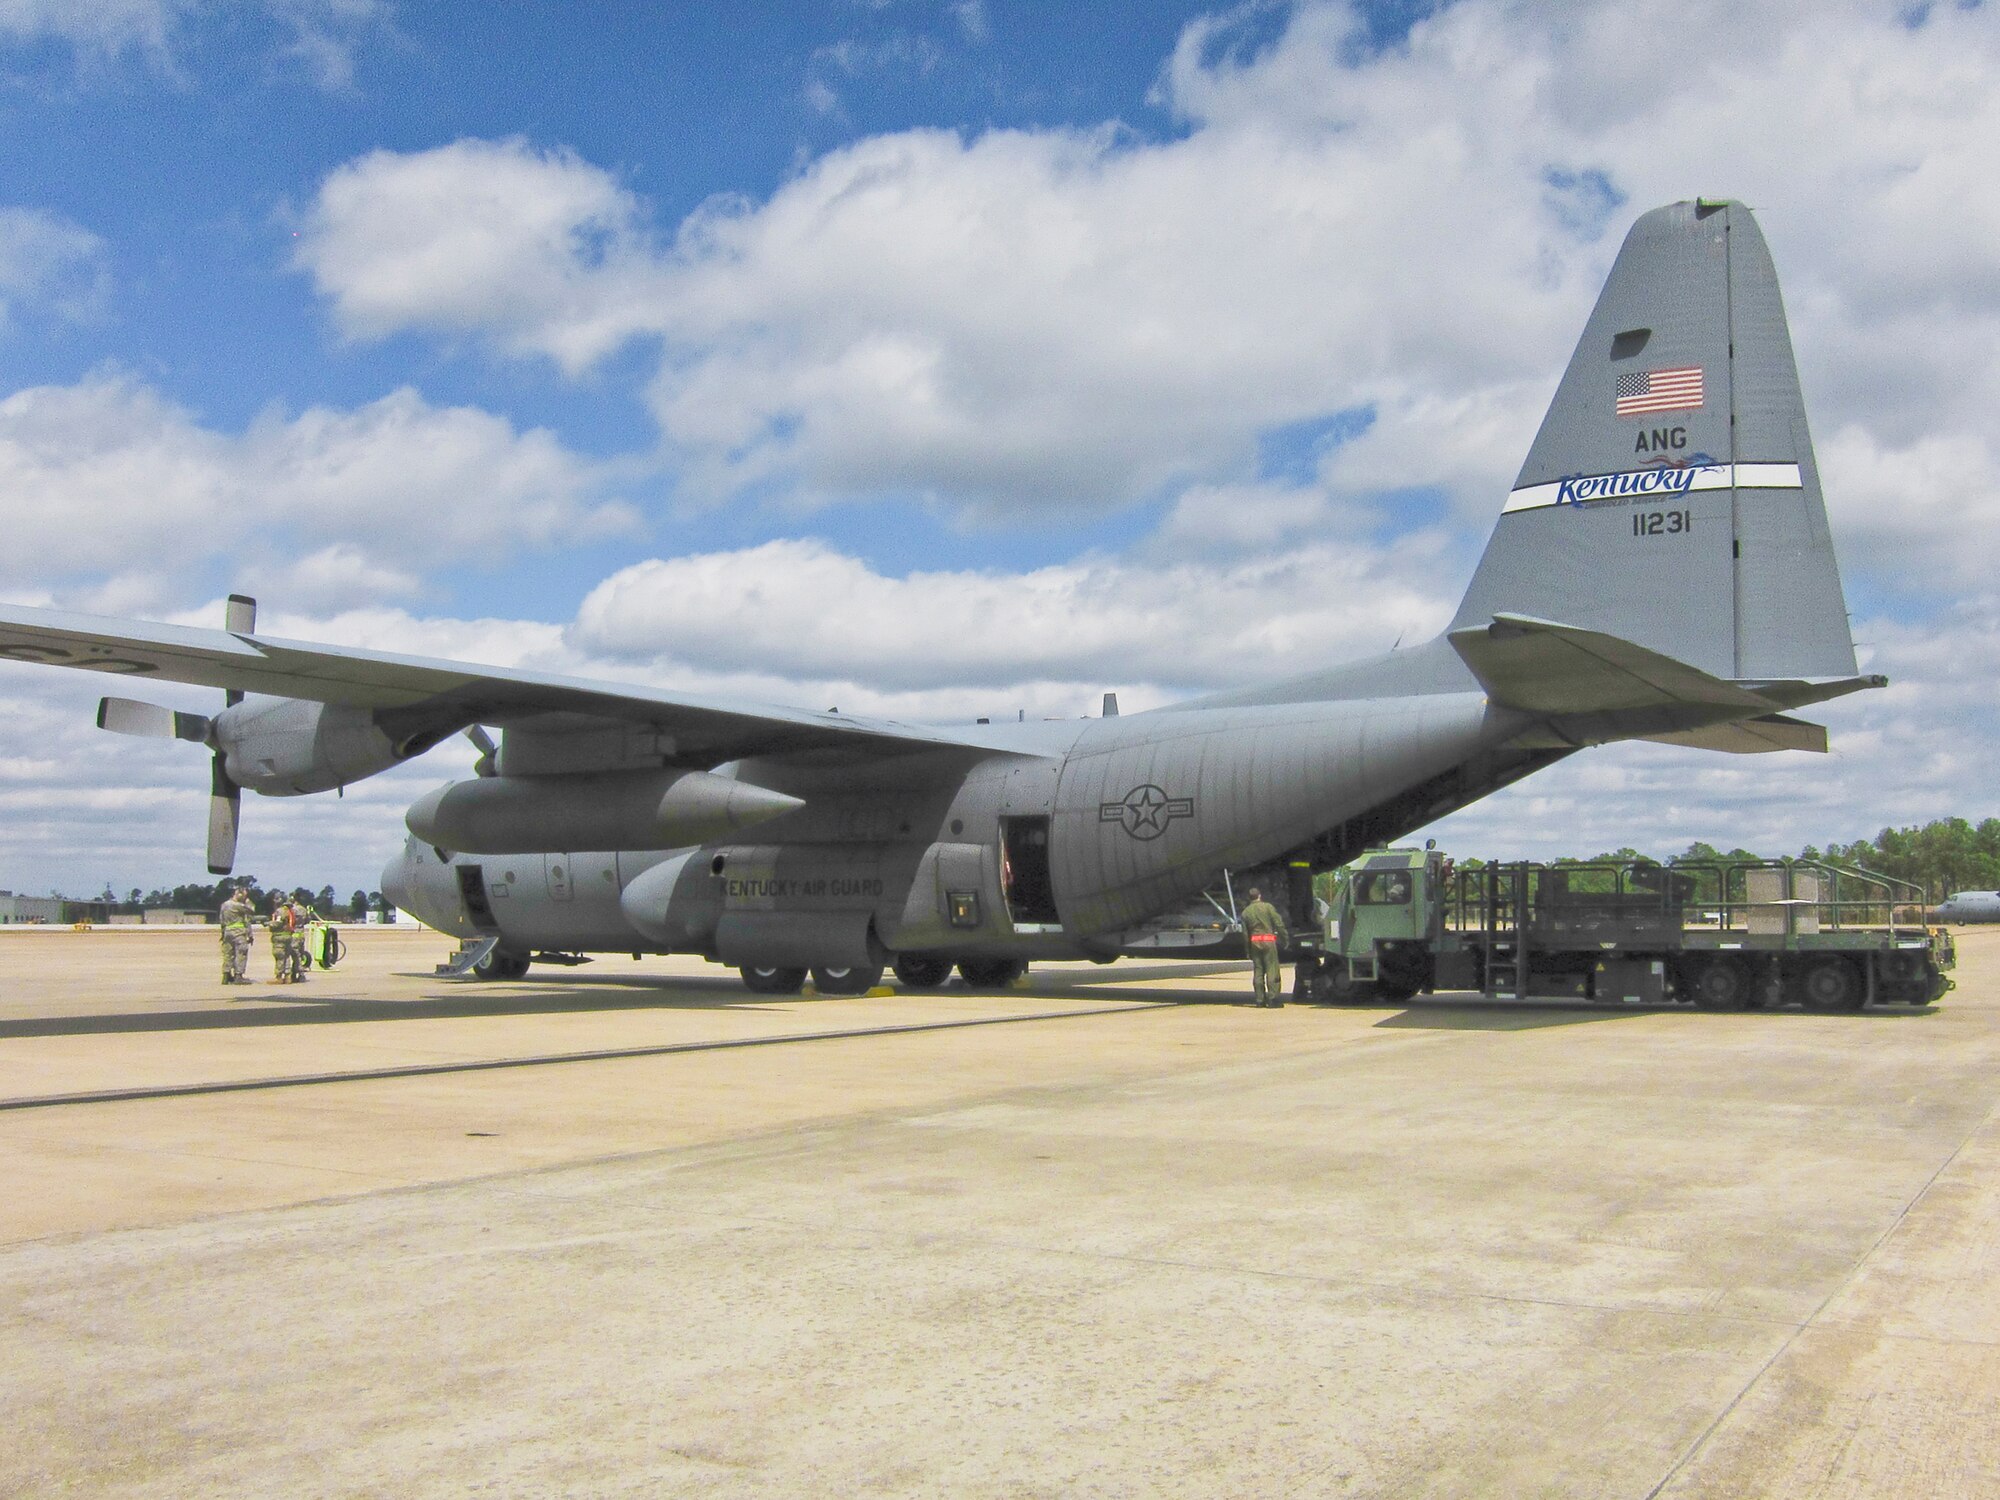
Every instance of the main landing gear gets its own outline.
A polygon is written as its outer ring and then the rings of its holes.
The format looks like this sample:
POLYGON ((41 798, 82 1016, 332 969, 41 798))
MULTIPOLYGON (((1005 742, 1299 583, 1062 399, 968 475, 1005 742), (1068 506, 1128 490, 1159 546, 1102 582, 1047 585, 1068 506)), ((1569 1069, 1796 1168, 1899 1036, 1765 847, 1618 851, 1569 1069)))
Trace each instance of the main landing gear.
MULTIPOLYGON (((1027 962, 1016 958, 959 958, 955 966, 965 986, 972 989, 1003 989, 1027 971, 1027 962)), ((907 988, 926 990, 938 989, 947 982, 954 967, 953 960, 945 956, 926 954, 907 954, 896 958, 894 969, 897 979, 907 988)))
POLYGON ((510 980, 524 978, 530 970, 531 959, 528 954, 496 947, 472 964, 472 973, 482 980, 510 980))
POLYGON ((969 989, 999 989, 1004 988, 1023 975, 1028 967, 1026 961, 1007 958, 968 958, 959 960, 957 967, 961 978, 969 989))
POLYGON ((783 966, 745 965, 739 971, 746 987, 758 994, 789 995, 800 993, 808 977, 812 979, 816 990, 823 995, 861 995, 878 983, 883 972, 881 965, 791 967, 783 966))
MULTIPOLYGON (((955 967, 966 987, 975 990, 1004 989, 1028 970, 1024 960, 1003 957, 963 958, 955 961, 945 955, 907 954, 896 957, 893 972, 902 987, 913 990, 937 990, 948 981, 955 967)), ((820 995, 854 996, 863 994, 880 982, 884 969, 878 965, 797 967, 747 964, 738 969, 746 988, 757 994, 786 995, 799 994, 809 976, 820 995)))
POLYGON ((919 989, 934 989, 942 986, 951 974, 952 964, 949 958, 926 954, 908 954, 897 957, 892 968, 898 982, 906 988, 919 989))

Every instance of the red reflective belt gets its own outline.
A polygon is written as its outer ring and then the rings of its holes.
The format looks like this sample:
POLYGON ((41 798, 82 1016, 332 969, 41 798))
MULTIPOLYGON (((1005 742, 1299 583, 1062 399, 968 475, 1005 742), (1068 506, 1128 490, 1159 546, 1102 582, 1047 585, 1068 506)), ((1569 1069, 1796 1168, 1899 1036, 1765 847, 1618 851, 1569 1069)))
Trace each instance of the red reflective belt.
POLYGON ((1277 940, 1277 934, 1261 933, 1251 935, 1250 941, 1254 943, 1267 944, 1275 944, 1277 940))

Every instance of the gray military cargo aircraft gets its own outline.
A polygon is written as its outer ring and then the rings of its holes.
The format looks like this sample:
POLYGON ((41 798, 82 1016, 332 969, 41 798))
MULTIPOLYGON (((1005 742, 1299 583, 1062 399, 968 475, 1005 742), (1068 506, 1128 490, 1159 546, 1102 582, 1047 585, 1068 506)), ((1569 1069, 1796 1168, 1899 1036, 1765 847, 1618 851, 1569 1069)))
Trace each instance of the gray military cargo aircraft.
POLYGON ((1969 924, 2000 921, 2000 891, 1960 891, 1950 893, 1945 901, 1938 906, 1931 915, 1937 922, 1969 924))
POLYGON ((228 704, 211 718, 109 697, 98 708, 102 728, 183 738, 213 751, 209 868, 231 868, 241 788, 276 797, 321 792, 370 776, 465 731, 484 748, 476 777, 433 790, 408 810, 409 843, 382 877, 385 894, 439 930, 492 941, 482 973, 517 977, 537 954, 694 952, 739 969, 752 990, 859 992, 890 962, 907 985, 1004 983, 1034 958, 1113 958, 1127 932, 1244 868, 1283 867, 1294 918, 1308 915, 1311 877, 1591 745, 1636 738, 1731 752, 1826 748, 1826 732, 1789 711, 1886 681, 1859 675, 1775 271, 1751 212, 1737 202, 1693 201, 1648 212, 1630 230, 1454 620, 1428 644, 1147 712, 1070 721, 942 727, 788 708, 274 639, 255 634, 253 603, 233 598, 223 632, 0 608, 0 657, 222 688, 228 704))

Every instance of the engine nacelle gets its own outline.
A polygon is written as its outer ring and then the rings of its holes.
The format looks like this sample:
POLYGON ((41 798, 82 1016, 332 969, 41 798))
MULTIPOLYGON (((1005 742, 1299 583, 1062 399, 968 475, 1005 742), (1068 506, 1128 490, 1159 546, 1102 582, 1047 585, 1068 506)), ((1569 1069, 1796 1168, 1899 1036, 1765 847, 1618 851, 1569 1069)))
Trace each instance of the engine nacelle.
POLYGON ((295 699, 256 698, 226 707, 213 721, 213 741, 224 754, 227 773, 239 786, 270 796, 302 795, 333 789, 379 773, 435 744, 437 736, 397 743, 380 729, 370 709, 295 699))

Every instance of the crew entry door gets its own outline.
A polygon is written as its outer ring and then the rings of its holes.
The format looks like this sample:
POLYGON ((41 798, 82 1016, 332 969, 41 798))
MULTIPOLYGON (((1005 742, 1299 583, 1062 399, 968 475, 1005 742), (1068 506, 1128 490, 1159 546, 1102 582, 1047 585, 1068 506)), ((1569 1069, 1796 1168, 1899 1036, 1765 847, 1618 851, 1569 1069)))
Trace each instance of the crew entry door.
POLYGON ((1049 848, 1051 819, 1045 815, 1002 818, 1001 870, 1003 895, 1016 931, 1060 931, 1060 920, 1054 901, 1049 848))
POLYGON ((490 904, 482 864, 461 864, 454 867, 462 903, 466 914, 475 929, 483 933, 496 933, 500 929, 490 904))

